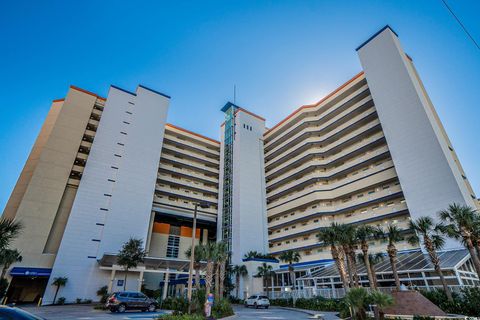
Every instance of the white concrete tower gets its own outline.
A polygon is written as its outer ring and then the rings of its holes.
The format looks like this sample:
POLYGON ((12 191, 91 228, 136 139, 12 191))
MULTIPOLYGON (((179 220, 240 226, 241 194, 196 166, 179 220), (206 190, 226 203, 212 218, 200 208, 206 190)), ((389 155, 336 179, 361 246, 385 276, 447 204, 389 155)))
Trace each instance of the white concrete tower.
MULTIPOLYGON (((117 253, 125 242, 131 237, 143 239, 145 244, 149 228, 155 185, 162 146, 169 101, 169 97, 141 86, 133 93, 111 86, 107 100, 79 187, 44 296, 43 304, 52 304, 55 288, 49 284, 57 277, 69 276, 67 285, 61 289, 61 294, 69 303, 77 298, 97 300, 96 291, 102 286, 109 284, 109 272, 100 270, 97 261, 106 253, 117 253)), ((128 287, 137 289, 136 279, 131 279, 128 287)))
MULTIPOLYGON (((411 60, 403 51, 397 35, 390 27, 386 26, 359 47, 357 49, 374 102, 392 157, 412 220, 427 215, 437 219, 437 212, 454 202, 476 207, 475 195, 461 167, 451 144, 417 73, 411 60)), ((459 243, 449 239, 445 248, 459 247, 459 243)))
POLYGON ((229 244, 232 255, 231 264, 240 264, 245 253, 252 250, 267 254, 268 246, 266 209, 265 180, 263 142, 263 135, 265 131, 265 119, 254 114, 229 102, 221 109, 226 115, 226 122, 222 125, 221 142, 221 155, 219 193, 219 206, 217 228, 217 240, 224 240, 229 244))

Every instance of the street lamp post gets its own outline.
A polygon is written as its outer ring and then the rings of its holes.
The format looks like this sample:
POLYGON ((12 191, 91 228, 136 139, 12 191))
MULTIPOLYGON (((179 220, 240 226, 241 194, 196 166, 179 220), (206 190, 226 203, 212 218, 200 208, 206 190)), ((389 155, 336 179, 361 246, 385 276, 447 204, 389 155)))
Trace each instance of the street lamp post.
POLYGON ((189 315, 191 312, 192 290, 193 274, 195 254, 195 238, 196 234, 197 214, 197 207, 199 206, 202 208, 208 208, 208 204, 204 203, 195 203, 193 221, 192 235, 191 246, 189 271, 188 286, 187 293, 188 307, 188 311, 189 315))

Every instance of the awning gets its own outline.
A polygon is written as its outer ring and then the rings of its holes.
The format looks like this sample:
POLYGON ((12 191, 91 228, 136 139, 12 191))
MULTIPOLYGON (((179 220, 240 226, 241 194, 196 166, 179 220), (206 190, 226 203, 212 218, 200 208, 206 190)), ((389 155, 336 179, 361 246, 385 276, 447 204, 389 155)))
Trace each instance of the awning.
POLYGON ((14 267, 10 272, 11 277, 15 276, 36 277, 49 277, 52 269, 46 268, 40 268, 20 267, 14 267))

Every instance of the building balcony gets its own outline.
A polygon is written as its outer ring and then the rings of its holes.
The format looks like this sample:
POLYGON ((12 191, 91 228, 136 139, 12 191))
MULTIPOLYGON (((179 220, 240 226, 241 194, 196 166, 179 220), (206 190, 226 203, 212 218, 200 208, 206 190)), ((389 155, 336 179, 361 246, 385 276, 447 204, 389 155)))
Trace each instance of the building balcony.
POLYGON ((287 212, 293 211, 297 208, 303 207, 309 204, 313 204, 322 201, 329 201, 347 196, 347 195, 357 193, 361 190, 365 190, 383 183, 397 179, 397 175, 393 167, 389 167, 387 168, 382 165, 371 169, 374 169, 372 173, 363 177, 360 177, 350 182, 344 181, 340 184, 327 185, 326 187, 320 189, 320 185, 314 185, 307 189, 279 199, 278 201, 271 202, 267 204, 267 216, 270 217, 287 212))
MULTIPOLYGON (((307 133, 312 132, 316 132, 320 133, 336 124, 337 125, 341 124, 349 118, 352 118, 356 116, 360 113, 366 112, 366 108, 373 107, 373 102, 372 98, 369 94, 359 101, 353 104, 343 111, 332 117, 327 117, 338 109, 333 109, 327 114, 320 116, 313 116, 305 118, 292 128, 283 136, 286 139, 278 139, 275 143, 269 142, 267 147, 265 146, 267 153, 269 154, 280 147, 289 143, 307 133), (323 119, 327 118, 327 120, 323 119)), ((367 89, 364 87, 363 91, 359 91, 368 93, 367 89)))
POLYGON ((310 137, 314 136, 322 138, 322 140, 326 140, 332 136, 341 133, 357 124, 363 120, 367 119, 376 114, 376 110, 370 97, 367 103, 368 108, 359 114, 348 119, 342 119, 343 122, 338 121, 328 125, 319 127, 313 126, 306 127, 305 129, 291 137, 283 143, 270 151, 265 153, 265 158, 269 163, 274 158, 283 153, 297 146, 299 142, 304 141, 306 137, 310 137))
POLYGON ((177 174, 188 179, 197 180, 204 182, 211 183, 218 185, 219 181, 217 177, 208 176, 203 173, 204 172, 192 170, 187 168, 177 168, 170 164, 161 162, 160 164, 158 178, 161 179, 164 177, 171 176, 171 174, 177 174))
POLYGON ((319 169, 313 170, 308 174, 299 177, 295 176, 295 172, 300 172, 307 168, 317 166, 319 167, 325 165, 325 160, 318 160, 312 161, 296 169, 298 170, 289 172, 290 177, 282 176, 284 180, 282 181, 290 181, 285 183, 278 187, 266 187, 271 190, 267 194, 267 198, 272 197, 292 188, 293 188, 313 179, 331 179, 340 173, 342 173, 350 169, 354 170, 355 167, 360 165, 364 167, 367 165, 369 167, 371 162, 378 161, 378 157, 382 155, 389 157, 388 147, 384 145, 371 152, 368 152, 363 156, 355 158, 350 161, 345 162, 340 166, 327 169, 323 171, 319 169))
MULTIPOLYGON (((287 160, 279 165, 271 168, 265 173, 268 179, 267 184, 267 188, 287 177, 293 173, 298 172, 308 167, 312 161, 313 156, 315 158, 319 165, 325 167, 329 166, 334 167, 337 161, 341 161, 343 157, 352 155, 352 158, 362 151, 368 152, 369 148, 377 148, 379 144, 384 143, 384 136, 378 125, 378 130, 374 133, 367 134, 363 133, 355 137, 356 141, 348 146, 335 153, 331 150, 336 147, 345 141, 339 141, 338 145, 334 145, 327 148, 313 147, 308 149, 296 156, 287 160)), ((346 142, 352 142, 351 140, 346 142)))
POLYGON ((302 159, 305 155, 318 154, 325 156, 330 156, 335 153, 336 148, 342 147, 345 148, 349 147, 368 137, 381 131, 380 120, 373 114, 370 118, 362 120, 353 127, 344 129, 341 136, 329 135, 326 137, 319 137, 313 136, 306 139, 292 148, 284 151, 265 163, 267 177, 271 175, 277 167, 285 167, 287 162, 290 163, 302 159))

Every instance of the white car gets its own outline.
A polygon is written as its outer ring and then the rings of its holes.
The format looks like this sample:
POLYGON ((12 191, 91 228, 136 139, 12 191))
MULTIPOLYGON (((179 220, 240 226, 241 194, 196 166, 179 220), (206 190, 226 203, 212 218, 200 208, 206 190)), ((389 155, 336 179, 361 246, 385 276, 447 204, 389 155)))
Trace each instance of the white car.
POLYGON ((269 300, 267 296, 257 295, 253 295, 251 296, 245 300, 244 305, 246 307, 252 306, 256 308, 258 308, 262 307, 266 309, 268 309, 270 305, 270 304, 269 300))

